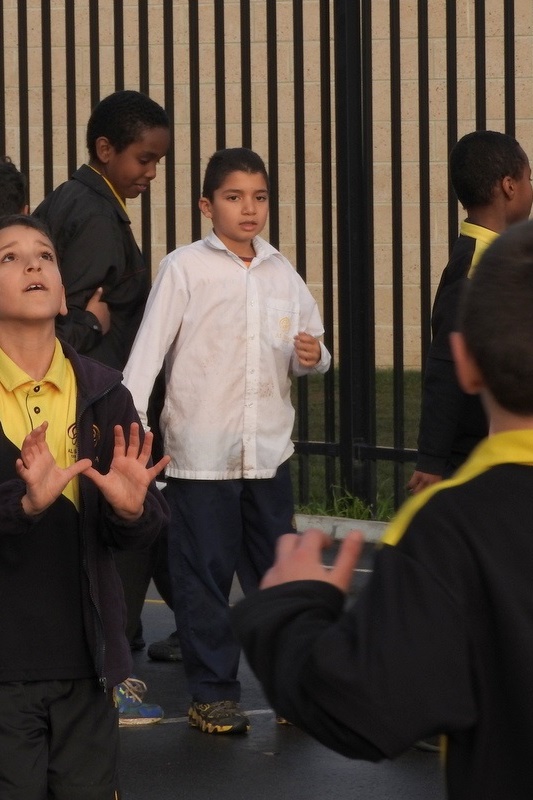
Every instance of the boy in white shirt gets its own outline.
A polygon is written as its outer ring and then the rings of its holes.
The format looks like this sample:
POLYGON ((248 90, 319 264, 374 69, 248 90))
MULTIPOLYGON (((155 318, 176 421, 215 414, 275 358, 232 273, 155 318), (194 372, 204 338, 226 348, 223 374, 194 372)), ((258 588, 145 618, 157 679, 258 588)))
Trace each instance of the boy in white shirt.
POLYGON ((165 450, 170 456, 165 494, 171 508, 169 555, 177 628, 192 698, 189 723, 209 733, 240 733, 249 730, 249 721, 238 706, 240 691, 237 673, 240 650, 229 625, 228 598, 235 571, 245 593, 257 587, 262 576, 272 563, 277 537, 293 528, 293 499, 288 460, 294 449, 291 436, 295 416, 290 397, 291 376, 328 371, 331 355, 318 339, 324 331, 315 300, 294 268, 275 248, 259 237, 268 219, 269 179, 262 158, 244 147, 217 151, 208 162, 199 207, 214 229, 206 238, 171 252, 161 263, 124 375, 144 424, 152 385, 164 361, 166 374, 166 396, 160 421, 165 450))

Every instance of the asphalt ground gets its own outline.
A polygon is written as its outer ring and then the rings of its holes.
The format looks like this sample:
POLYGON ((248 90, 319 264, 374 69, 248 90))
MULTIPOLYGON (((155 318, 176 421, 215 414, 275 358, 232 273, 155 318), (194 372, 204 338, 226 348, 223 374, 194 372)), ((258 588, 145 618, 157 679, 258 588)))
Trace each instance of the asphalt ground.
MULTIPOLYGON (((293 800, 325 800, 329 798, 353 800, 444 800, 445 793, 438 755, 411 749, 395 761, 376 764, 350 760, 327 749, 295 727, 278 725, 257 681, 243 658, 239 675, 242 685, 242 705, 251 719, 251 732, 241 736, 208 735, 190 727, 187 722, 188 695, 182 663, 154 662, 142 651, 134 654, 135 674, 148 684, 146 701, 160 704, 165 712, 165 719, 156 725, 121 728, 121 782, 122 800, 187 800, 192 797, 210 800, 266 800, 270 798, 289 798, 293 800)), ((166 638, 174 629, 173 615, 151 585, 143 612, 144 635, 147 643, 166 638)), ((371 570, 372 554, 370 547, 353 582, 355 593, 371 570)), ((235 584, 232 594, 232 603, 240 598, 239 586, 235 584)))

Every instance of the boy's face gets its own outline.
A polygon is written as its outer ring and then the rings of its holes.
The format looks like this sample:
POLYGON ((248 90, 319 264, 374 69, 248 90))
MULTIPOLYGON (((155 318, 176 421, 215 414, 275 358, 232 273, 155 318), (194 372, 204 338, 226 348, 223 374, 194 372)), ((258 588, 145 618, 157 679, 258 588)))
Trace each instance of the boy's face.
POLYGON ((212 220, 215 233, 228 249, 238 255, 248 255, 251 241, 255 235, 259 235, 266 224, 269 207, 269 196, 265 177, 260 173, 248 173, 240 171, 234 171, 228 175, 222 184, 214 193, 212 201, 204 197, 200 198, 199 206, 204 216, 212 220))
POLYGON ((53 320, 58 313, 66 314, 65 296, 54 248, 50 240, 38 230, 22 225, 14 225, 0 230, 0 321, 24 322, 53 320))
POLYGON ((122 200, 135 198, 148 190, 150 183, 156 176, 157 166, 168 150, 170 142, 170 133, 168 129, 163 127, 145 129, 140 138, 134 141, 118 154, 107 138, 101 137, 96 141, 96 146, 99 162, 95 165, 110 182, 122 200))

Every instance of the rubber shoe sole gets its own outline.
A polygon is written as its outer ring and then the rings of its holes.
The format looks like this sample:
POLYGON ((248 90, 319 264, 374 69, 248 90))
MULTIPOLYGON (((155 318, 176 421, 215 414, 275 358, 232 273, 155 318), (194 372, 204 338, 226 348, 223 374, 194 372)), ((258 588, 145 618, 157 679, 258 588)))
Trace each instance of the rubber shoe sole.
POLYGON ((248 732, 250 728, 249 719, 243 714, 235 703, 228 705, 228 701, 221 701, 208 704, 193 703, 189 709, 188 714, 189 725, 209 734, 244 734, 248 732))

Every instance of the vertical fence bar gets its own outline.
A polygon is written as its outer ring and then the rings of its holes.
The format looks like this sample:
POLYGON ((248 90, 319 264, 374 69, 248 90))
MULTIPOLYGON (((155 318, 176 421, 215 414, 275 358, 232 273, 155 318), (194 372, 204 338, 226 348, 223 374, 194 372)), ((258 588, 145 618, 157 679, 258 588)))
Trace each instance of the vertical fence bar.
POLYGON ((113 6, 114 16, 114 67, 115 91, 124 89, 124 25, 123 0, 114 0, 113 6))
POLYGON ((190 37, 189 48, 190 126, 190 169, 191 191, 191 207, 194 211, 191 215, 191 234, 193 242, 201 237, 201 225, 200 212, 196 209, 201 190, 200 173, 200 100, 199 75, 199 33, 198 0, 189 0, 189 33, 190 37))
POLYGON ((277 25, 276 0, 267 0, 266 9, 267 35, 267 76, 268 130, 268 158, 271 193, 273 201, 270 205, 269 218, 269 237, 272 244, 277 248, 279 247, 279 160, 278 133, 278 94, 277 90, 278 72, 277 45, 277 25))
MULTIPOLYGON (((148 0, 139 0, 138 5, 139 74, 139 89, 143 94, 150 95, 149 55, 149 25, 148 0)), ((151 258, 151 241, 152 235, 150 193, 149 192, 142 195, 141 200, 141 248, 144 260, 149 273, 152 267, 151 258)))
POLYGON ((504 74, 505 96, 505 132, 514 137, 516 130, 516 115, 515 102, 516 98, 515 81, 515 15, 514 0, 504 0, 504 74))
MULTIPOLYGON (((296 269, 305 281, 307 272, 306 255, 306 208, 305 145, 305 129, 304 67, 303 22, 302 0, 293 0, 293 59, 294 81, 294 142, 295 158, 294 167, 296 243, 296 269)), ((298 426, 298 438, 302 441, 309 441, 308 380, 304 378, 298 380, 297 391, 298 426)), ((309 454, 300 453, 298 457, 299 495, 303 502, 309 502, 309 454)))
POLYGON ((19 169, 26 176, 28 184, 28 193, 30 193, 30 176, 29 139, 29 117, 28 94, 29 90, 28 77, 28 42, 27 19, 27 5, 26 0, 19 0, 17 7, 18 53, 19 89, 19 123, 20 127, 19 144, 20 148, 19 169))
POLYGON ((251 27, 250 0, 241 0, 240 7, 240 26, 241 48, 241 110, 242 146, 252 148, 252 93, 251 70, 251 38, 250 33, 251 27))
POLYGON ((163 47, 164 69, 164 105, 170 120, 171 130, 171 138, 169 150, 165 158, 165 175, 166 181, 165 186, 166 244, 167 253, 176 248, 176 207, 175 200, 176 180, 175 157, 174 124, 176 113, 174 97, 174 19, 172 3, 163 3, 163 47))
MULTIPOLYGON (((364 283, 361 287, 366 292, 364 301, 368 306, 364 319, 366 327, 364 342, 365 354, 361 364, 361 378, 362 386, 358 399, 363 424, 361 428, 362 440, 372 444, 376 444, 376 388, 375 325, 374 224, 373 207, 374 203, 373 158, 373 118, 372 99, 373 95, 372 40, 372 0, 361 0, 361 55, 362 85, 361 104, 362 126, 362 141, 361 158, 362 166, 361 219, 361 233, 363 245, 364 283)), ((375 459, 366 459, 362 466, 362 497, 375 510, 377 501, 376 463, 375 459)))
MULTIPOLYGON (((447 131, 448 155, 457 140, 458 136, 457 113, 457 31, 456 4, 455 0, 446 0, 446 58, 447 80, 447 131)), ((458 232, 458 209, 456 197, 450 180, 448 180, 448 248, 450 252, 458 232)))
POLYGON ((224 0, 214 0, 215 59, 215 98, 216 120, 216 148, 219 149, 226 147, 226 93, 225 86, 226 82, 225 51, 225 30, 224 7, 224 0))
MULTIPOLYGON (((43 163, 44 195, 46 196, 54 187, 53 162, 53 126, 52 103, 52 76, 51 33, 51 13, 49 0, 42 0, 41 7, 41 45, 42 91, 42 109, 43 163)), ((32 203, 32 209, 38 203, 32 203)))
POLYGON ((370 121, 365 115, 369 109, 363 102, 363 86, 368 78, 363 73, 363 55, 361 25, 361 3, 353 0, 339 0, 335 5, 335 67, 337 186, 338 276, 339 312, 339 425, 341 485, 349 492, 371 503, 370 482, 371 465, 368 459, 357 459, 360 446, 368 442, 368 429, 371 418, 369 383, 373 381, 374 313, 372 265, 368 248, 368 233, 373 224, 367 213, 372 206, 371 177, 371 163, 364 159, 366 148, 371 146, 370 121))
POLYGON ((67 139, 67 153, 68 175, 72 174, 76 168, 78 160, 77 149, 76 122, 76 42, 75 19, 75 7, 74 0, 66 0, 65 5, 65 46, 67 82, 66 93, 67 139))
POLYGON ((90 70, 90 96, 91 110, 95 107, 100 99, 100 74, 99 25, 99 15, 98 0, 90 0, 89 5, 89 48, 90 70))
MULTIPOLYGON (((324 438, 326 443, 336 442, 335 362, 334 340, 333 243, 332 209, 333 205, 332 184, 332 152, 331 73, 330 38, 331 34, 329 0, 320 0, 320 77, 321 137, 322 258, 322 262, 324 340, 326 346, 332 355, 332 366, 324 378, 324 438)), ((330 506, 333 498, 333 488, 336 484, 336 457, 325 454, 324 494, 330 506)))
MULTIPOLYGON (((0 114, 0 154, 6 155, 6 118, 5 109, 6 87, 6 80, 4 58, 4 53, 2 52, 0 56, 0 88, 1 96, 3 99, 2 114, 0 114)), ((0 42, 4 42, 5 38, 4 11, 3 2, 0 6, 0 42)))
POLYGON ((430 149, 429 104, 428 4, 427 0, 418 0, 418 56, 419 90, 418 100, 419 118, 419 198, 420 212, 419 216, 420 234, 420 282, 421 364, 425 365, 431 340, 431 300, 432 296, 431 277, 431 246, 430 189, 430 149))
POLYGON ((476 130, 484 130, 486 127, 486 60, 485 39, 486 35, 485 14, 485 0, 475 0, 475 92, 476 114, 476 130))
MULTIPOLYGON (((391 98, 391 179, 392 213, 393 321, 393 428, 394 447, 402 449, 404 445, 404 377, 403 373, 404 359, 403 328, 403 227, 402 124, 400 21, 399 0, 390 0, 390 54, 391 98)), ((404 499, 404 468, 402 463, 394 462, 394 501, 397 506, 404 499)))

